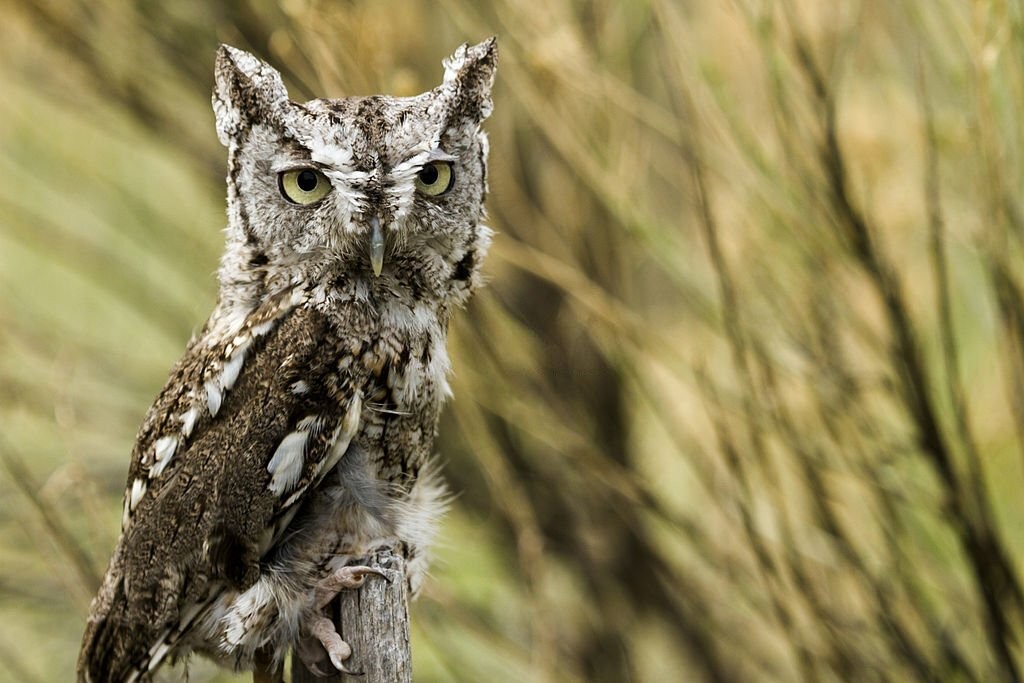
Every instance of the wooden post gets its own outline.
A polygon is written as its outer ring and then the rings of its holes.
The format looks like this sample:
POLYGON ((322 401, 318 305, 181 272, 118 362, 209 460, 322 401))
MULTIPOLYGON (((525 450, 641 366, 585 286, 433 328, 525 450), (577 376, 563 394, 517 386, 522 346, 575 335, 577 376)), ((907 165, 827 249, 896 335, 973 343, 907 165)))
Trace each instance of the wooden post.
POLYGON ((340 636, 351 646, 353 655, 344 663, 349 670, 364 674, 359 677, 339 674, 318 678, 308 671, 299 658, 294 656, 291 667, 292 683, 408 683, 412 682, 408 603, 404 558, 393 549, 383 548, 375 551, 366 564, 381 570, 388 578, 369 575, 360 589, 343 591, 329 606, 340 636))

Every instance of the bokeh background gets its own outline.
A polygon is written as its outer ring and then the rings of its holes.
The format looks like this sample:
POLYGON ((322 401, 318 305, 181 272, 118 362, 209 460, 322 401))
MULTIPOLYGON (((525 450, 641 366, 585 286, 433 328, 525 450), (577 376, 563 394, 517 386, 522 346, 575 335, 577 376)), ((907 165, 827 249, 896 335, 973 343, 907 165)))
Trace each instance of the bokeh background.
MULTIPOLYGON (((1024 4, 1019 0, 721 0, 312 1, 0 0, 0 679, 15 681, 70 681, 86 608, 117 536, 126 466, 135 430, 170 367, 212 306, 224 215, 224 151, 216 141, 209 102, 215 46, 221 41, 251 50, 280 68, 293 98, 421 92, 440 81, 440 60, 459 43, 499 35, 500 63, 491 133, 490 223, 498 233, 486 270, 491 281, 451 330, 455 398, 444 415, 438 447, 457 498, 445 523, 432 578, 412 610, 415 672, 420 681, 1019 681, 1024 667, 1024 228, 1021 106, 1024 101, 1024 4)), ((189 681, 248 681, 193 661, 189 681)))

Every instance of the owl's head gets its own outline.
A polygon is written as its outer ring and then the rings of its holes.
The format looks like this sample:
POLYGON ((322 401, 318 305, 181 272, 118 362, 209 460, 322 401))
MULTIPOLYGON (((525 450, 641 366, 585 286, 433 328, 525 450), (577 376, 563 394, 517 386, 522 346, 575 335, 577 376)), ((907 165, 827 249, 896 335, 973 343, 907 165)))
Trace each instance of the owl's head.
POLYGON ((496 42, 494 38, 474 46, 463 45, 444 61, 444 81, 431 91, 409 98, 380 96, 319 99, 300 104, 290 100, 278 71, 251 54, 223 45, 217 55, 213 98, 218 138, 228 149, 228 246, 221 268, 221 297, 252 302, 283 286, 307 283, 327 289, 356 287, 363 292, 403 293, 425 301, 462 302, 479 282, 478 270, 491 235, 483 225, 486 179, 487 137, 479 126, 492 110, 491 92, 496 62, 496 42))

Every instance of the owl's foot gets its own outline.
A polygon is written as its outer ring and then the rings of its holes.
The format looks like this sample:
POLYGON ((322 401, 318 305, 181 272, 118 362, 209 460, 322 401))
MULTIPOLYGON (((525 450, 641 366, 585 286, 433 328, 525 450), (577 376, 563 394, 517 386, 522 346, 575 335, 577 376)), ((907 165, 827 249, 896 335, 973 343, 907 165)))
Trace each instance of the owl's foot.
MULTIPOLYGON (((339 635, 331 619, 318 613, 306 625, 305 631, 310 637, 303 639, 295 650, 309 671, 318 676, 325 676, 330 674, 322 669, 324 651, 337 671, 349 675, 363 675, 360 673, 351 671, 344 666, 344 661, 352 655, 352 649, 339 635)), ((390 582, 390 578, 384 571, 368 566, 356 565, 340 567, 319 582, 315 592, 315 605, 318 611, 324 609, 342 590, 360 588, 368 575, 379 575, 390 582)))
POLYGON ((315 676, 322 677, 327 676, 329 672, 324 672, 320 667, 323 657, 323 651, 326 651, 331 663, 337 671, 348 675, 359 676, 362 672, 354 672, 344 667, 344 661, 352 655, 352 649, 340 636, 330 618, 323 616, 317 616, 307 626, 309 634, 323 647, 322 651, 312 642, 301 643, 295 651, 300 657, 305 665, 315 676))
POLYGON ((329 603, 343 590, 357 588, 362 586, 367 576, 372 574, 380 576, 390 582, 388 575, 379 569, 361 565, 340 567, 321 581, 316 588, 316 609, 321 609, 329 603))

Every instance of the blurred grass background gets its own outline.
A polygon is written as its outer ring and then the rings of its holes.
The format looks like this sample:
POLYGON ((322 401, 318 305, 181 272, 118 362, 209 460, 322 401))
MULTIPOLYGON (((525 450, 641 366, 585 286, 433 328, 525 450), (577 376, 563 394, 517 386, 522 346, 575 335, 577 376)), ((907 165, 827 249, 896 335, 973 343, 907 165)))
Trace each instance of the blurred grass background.
MULTIPOLYGON (((224 215, 224 152, 215 139, 209 103, 214 49, 221 41, 254 51, 281 69, 294 99, 376 93, 415 94, 438 83, 441 59, 460 43, 498 34, 501 54, 491 131, 491 224, 499 232, 487 267, 491 281, 452 330, 455 399, 445 413, 438 448, 458 498, 445 524, 432 579, 413 609, 414 670, 421 681, 1019 680, 1024 663, 1024 291, 1021 106, 1024 101, 1024 3, 1014 0, 625 2, 286 0, 183 1, 0 0, 0 593, 0 680, 70 681, 86 608, 116 537, 125 472, 134 432, 170 366, 212 306, 224 215)), ((193 661, 189 680, 244 680, 193 661)))

